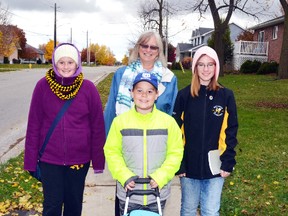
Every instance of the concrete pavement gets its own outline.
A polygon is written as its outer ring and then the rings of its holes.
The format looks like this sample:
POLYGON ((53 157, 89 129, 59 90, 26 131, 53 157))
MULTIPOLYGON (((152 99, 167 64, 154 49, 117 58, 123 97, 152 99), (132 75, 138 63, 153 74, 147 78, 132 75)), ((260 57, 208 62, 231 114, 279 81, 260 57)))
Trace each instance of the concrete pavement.
MULTIPOLYGON (((86 180, 84 195, 82 216, 93 216, 91 215, 98 216, 114 216, 115 187, 115 182, 112 178, 106 166, 104 173, 95 175, 92 168, 90 167, 86 180)), ((180 206, 181 194, 179 181, 178 177, 174 177, 172 184, 172 188, 170 197, 167 201, 166 206, 164 210, 164 215, 167 216, 176 215, 174 216, 180 215, 180 206)))

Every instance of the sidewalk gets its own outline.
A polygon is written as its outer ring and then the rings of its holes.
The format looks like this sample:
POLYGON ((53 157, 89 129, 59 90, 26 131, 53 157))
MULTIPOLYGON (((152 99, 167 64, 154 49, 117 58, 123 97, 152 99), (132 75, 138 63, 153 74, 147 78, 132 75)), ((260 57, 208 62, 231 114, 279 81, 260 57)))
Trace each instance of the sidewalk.
MULTIPOLYGON (((99 174, 95 175, 92 168, 90 167, 86 180, 84 195, 82 216, 93 216, 91 215, 100 216, 114 216, 114 211, 115 189, 115 180, 113 180, 107 168, 105 168, 104 174, 99 174)), ((167 201, 166 206, 164 210, 164 216, 175 215, 180 215, 180 203, 181 197, 180 186, 178 177, 174 177, 172 184, 171 195, 167 201)))
MULTIPOLYGON (((95 175, 92 168, 90 166, 86 180, 84 194, 83 205, 82 216, 114 216, 114 211, 115 189, 116 185, 115 180, 113 180, 107 167, 105 167, 104 173, 95 175)), ((176 215, 180 215, 180 208, 181 194, 179 181, 178 177, 174 177, 172 181, 172 185, 170 198, 167 201, 164 211, 164 216, 176 215)), ((11 158, 16 157, 23 151, 24 147, 25 139, 23 139, 18 143, 3 156, 1 163, 4 163, 11 158)))

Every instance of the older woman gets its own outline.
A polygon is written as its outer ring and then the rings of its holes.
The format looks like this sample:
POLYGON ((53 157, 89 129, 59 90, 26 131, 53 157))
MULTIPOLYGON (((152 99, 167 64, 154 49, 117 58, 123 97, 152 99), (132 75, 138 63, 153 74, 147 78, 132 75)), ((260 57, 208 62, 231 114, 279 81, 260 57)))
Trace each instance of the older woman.
POLYGON ((106 106, 104 114, 106 134, 107 135, 114 117, 128 110, 132 107, 133 103, 130 93, 133 81, 137 74, 141 72, 150 72, 157 77, 159 84, 159 96, 156 103, 156 107, 160 110, 172 116, 172 114, 174 103, 178 92, 176 75, 165 66, 167 65, 163 51, 163 44, 160 36, 158 33, 151 31, 147 31, 140 36, 131 53, 128 66, 121 67, 115 72, 110 90, 110 94, 106 106))
MULTIPOLYGON (((117 115, 129 110, 134 105, 130 92, 134 79, 138 73, 149 72, 153 74, 157 77, 159 85, 158 87, 159 95, 155 104, 158 109, 170 115, 172 115, 173 108, 176 98, 178 90, 177 85, 177 77, 166 67, 167 65, 163 51, 163 44, 160 35, 153 31, 148 31, 141 34, 130 55, 128 66, 121 67, 115 72, 110 90, 110 92, 104 113, 106 135, 109 131, 113 120, 117 115)), ((120 216, 117 196, 115 199, 115 215, 120 216)))

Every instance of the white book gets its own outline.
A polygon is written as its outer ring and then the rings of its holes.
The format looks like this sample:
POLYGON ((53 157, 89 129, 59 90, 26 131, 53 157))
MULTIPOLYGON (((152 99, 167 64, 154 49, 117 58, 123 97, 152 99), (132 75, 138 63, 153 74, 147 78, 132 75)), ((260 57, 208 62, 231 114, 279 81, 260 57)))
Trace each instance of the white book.
POLYGON ((220 157, 220 150, 216 149, 218 150, 212 150, 208 152, 208 156, 209 166, 212 174, 215 175, 220 173, 221 162, 220 157))

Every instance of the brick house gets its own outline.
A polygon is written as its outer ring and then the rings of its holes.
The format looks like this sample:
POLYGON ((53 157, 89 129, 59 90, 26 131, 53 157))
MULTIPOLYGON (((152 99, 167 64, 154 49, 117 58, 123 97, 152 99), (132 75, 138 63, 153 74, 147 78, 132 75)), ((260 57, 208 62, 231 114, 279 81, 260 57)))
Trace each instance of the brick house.
POLYGON ((239 41, 235 43, 233 58, 234 60, 233 65, 236 70, 240 69, 241 65, 247 60, 252 60, 250 61, 256 60, 262 62, 267 62, 276 61, 278 64, 280 60, 281 49, 283 41, 284 23, 284 16, 283 16, 258 24, 248 29, 253 31, 253 35, 254 41, 239 41))
POLYGON ((262 23, 252 27, 250 29, 254 31, 254 41, 263 42, 267 42, 269 43, 268 48, 268 62, 275 61, 279 63, 280 59, 281 49, 283 41, 284 23, 284 16, 282 16, 262 23))

